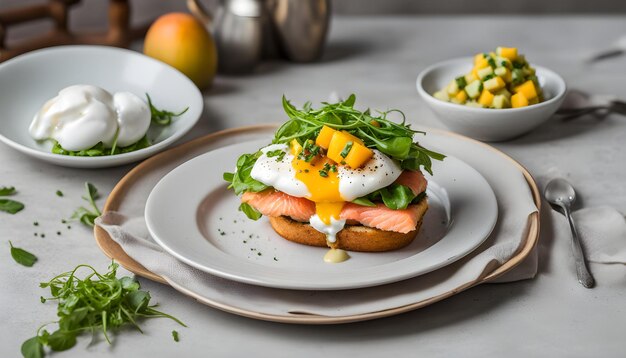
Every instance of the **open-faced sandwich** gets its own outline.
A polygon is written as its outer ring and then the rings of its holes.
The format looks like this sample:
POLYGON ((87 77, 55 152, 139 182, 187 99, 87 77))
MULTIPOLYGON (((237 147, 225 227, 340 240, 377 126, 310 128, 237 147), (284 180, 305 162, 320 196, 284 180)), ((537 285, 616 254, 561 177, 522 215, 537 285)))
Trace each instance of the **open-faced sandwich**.
POLYGON ((427 183, 420 170, 431 172, 431 159, 442 160, 444 156, 424 148, 412 139, 415 133, 424 133, 413 130, 405 122, 395 123, 387 118, 389 113, 396 112, 403 117, 402 113, 396 110, 373 115, 369 110, 363 112, 354 108, 355 96, 351 95, 347 100, 315 109, 308 102, 299 110, 283 97, 283 106, 290 119, 277 130, 271 144, 254 153, 241 155, 235 173, 225 173, 224 178, 237 195, 242 194, 240 210, 252 219, 258 219, 263 215, 267 216, 274 230, 285 239, 302 244, 354 251, 380 252, 401 248, 412 242, 419 229, 428 206, 425 192, 427 183))

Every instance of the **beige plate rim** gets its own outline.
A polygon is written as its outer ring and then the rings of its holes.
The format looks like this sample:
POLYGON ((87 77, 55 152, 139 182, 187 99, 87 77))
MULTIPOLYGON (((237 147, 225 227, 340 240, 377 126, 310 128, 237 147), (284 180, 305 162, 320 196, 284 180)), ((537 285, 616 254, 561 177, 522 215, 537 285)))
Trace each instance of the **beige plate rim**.
MULTIPOLYGON (((487 148, 511 161, 520 171, 524 176, 532 193, 533 199, 538 210, 529 215, 527 221, 527 236, 524 244, 512 258, 481 277, 440 295, 410 304, 385 310, 361 314, 334 317, 304 314, 287 316, 267 314, 243 309, 208 299, 177 285, 171 286, 184 294, 194 298, 205 305, 238 315, 261 320, 285 323, 300 324, 336 324, 362 321, 391 316, 417 309, 439 301, 477 285, 493 280, 514 268, 528 256, 536 245, 539 237, 541 201, 540 193, 535 181, 526 168, 509 156, 497 149, 479 141, 448 131, 437 129, 429 129, 429 131, 459 138, 487 148)), ((140 163, 122 178, 116 185, 108 197, 104 207, 103 212, 116 210, 120 205, 126 193, 135 181, 152 168, 162 162, 177 158, 179 153, 183 153, 193 148, 203 146, 223 136, 248 133, 275 128, 275 124, 242 127, 224 130, 207 135, 162 152, 140 163)), ((124 268, 142 277, 165 284, 169 284, 164 278, 151 272, 127 255, 119 245, 111 239, 107 232, 96 225, 94 232, 96 242, 106 256, 116 261, 124 268)))

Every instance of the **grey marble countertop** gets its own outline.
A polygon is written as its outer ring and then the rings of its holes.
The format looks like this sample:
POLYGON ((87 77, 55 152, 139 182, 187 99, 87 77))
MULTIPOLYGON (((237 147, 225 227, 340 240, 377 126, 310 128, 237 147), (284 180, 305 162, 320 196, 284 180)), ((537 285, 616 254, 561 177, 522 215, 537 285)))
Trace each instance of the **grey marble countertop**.
MULTIPOLYGON (((81 338, 76 347, 58 356, 130 357, 263 356, 273 357, 316 356, 482 356, 625 356, 626 346, 623 327, 626 320, 626 266, 591 264, 599 285, 591 290, 584 289, 576 282, 565 219, 545 206, 541 221, 540 264, 537 278, 517 283, 483 285, 422 309, 387 319, 336 326, 297 326, 257 321, 228 314, 199 304, 166 286, 143 279, 142 283, 164 310, 184 320, 190 328, 181 328, 167 320, 150 320, 143 323, 144 335, 128 329, 115 336, 112 347, 102 340, 91 345, 89 337, 81 338), (177 343, 170 338, 173 328, 180 332, 181 340, 177 343)), ((401 108, 412 122, 438 127, 443 127, 418 98, 413 84, 417 73, 431 63, 502 45, 516 45, 535 63, 558 71, 571 87, 594 93, 626 97, 626 56, 593 65, 584 65, 582 60, 589 51, 607 46, 626 30, 626 17, 335 17, 324 59, 314 64, 265 63, 251 76, 218 78, 212 90, 205 94, 205 110, 199 123, 183 141, 221 129, 284 119, 279 101, 283 93, 297 102, 326 100, 330 92, 358 93, 358 103, 377 109, 401 108)), ((90 230, 74 222, 69 230, 61 223, 81 202, 84 181, 91 181, 106 195, 132 165, 110 169, 90 170, 69 169, 43 163, 0 144, 0 185, 15 185, 26 208, 16 216, 0 213, 0 308, 0 357, 18 357, 21 341, 34 335, 38 326, 55 318, 55 306, 38 302, 44 292, 37 284, 80 263, 90 263, 103 270, 110 263, 97 247, 90 230), (37 254, 39 261, 32 269, 19 266, 9 256, 8 240, 37 254), (56 197, 55 190, 63 190, 65 197, 56 197), (35 237, 34 232, 47 234, 45 238, 35 237)), ((575 185, 583 206, 611 205, 626 214, 626 117, 610 116, 602 121, 587 117, 567 124, 553 119, 528 135, 496 146, 520 161, 542 184, 549 173, 561 173, 575 185)))

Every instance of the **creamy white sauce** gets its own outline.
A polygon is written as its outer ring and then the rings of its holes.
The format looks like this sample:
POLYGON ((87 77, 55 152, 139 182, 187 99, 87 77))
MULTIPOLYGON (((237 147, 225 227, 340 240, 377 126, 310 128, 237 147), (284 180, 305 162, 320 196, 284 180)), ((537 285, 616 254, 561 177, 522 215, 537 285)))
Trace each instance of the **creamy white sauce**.
POLYGON ((343 229, 345 225, 346 220, 342 219, 336 219, 333 217, 331 217, 330 224, 325 224, 316 213, 310 219, 310 225, 318 231, 327 235, 327 242, 331 243, 335 243, 337 239, 336 237, 337 233, 343 229))
POLYGON ((348 260, 350 257, 346 251, 341 249, 336 249, 331 248, 327 252, 324 257, 324 261, 327 263, 339 263, 348 260))
POLYGON ((99 87, 88 85, 74 85, 61 90, 57 96, 47 101, 35 115, 29 129, 30 134, 35 140, 55 139, 65 150, 76 151, 90 148, 101 142, 107 147, 111 147, 117 135, 117 146, 122 147, 130 145, 141 139, 146 133, 150 124, 151 114, 147 104, 134 94, 127 92, 121 92, 114 95, 99 87))

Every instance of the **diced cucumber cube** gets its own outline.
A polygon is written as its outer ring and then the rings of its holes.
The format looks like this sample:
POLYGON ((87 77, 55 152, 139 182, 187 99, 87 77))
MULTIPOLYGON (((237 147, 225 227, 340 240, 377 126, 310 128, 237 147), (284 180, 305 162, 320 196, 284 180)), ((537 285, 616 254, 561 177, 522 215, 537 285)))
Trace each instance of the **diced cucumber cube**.
POLYGON ((485 68, 478 70, 477 73, 479 77, 479 79, 483 80, 487 75, 493 74, 493 68, 491 67, 485 67, 485 68))
POLYGON ((512 68, 512 64, 510 60, 507 58, 498 56, 495 60, 498 67, 505 67, 510 69, 512 68))
POLYGON ((450 82, 447 87, 447 92, 450 96, 454 96, 459 92, 459 88, 455 80, 454 80, 450 82))
POLYGON ((506 75, 507 73, 507 68, 503 67, 497 67, 494 71, 495 74, 502 77, 506 75))
POLYGON ((506 97, 507 99, 511 99, 509 98, 513 95, 505 88, 503 88, 499 90, 495 92, 494 91, 494 95, 499 96, 497 95, 502 95, 506 97))
POLYGON ((502 95, 496 95, 493 100, 492 102, 492 106, 497 109, 508 108, 510 107, 510 102, 508 98, 506 96, 502 95))
POLYGON ((464 89, 467 94, 469 98, 475 99, 479 96, 483 89, 483 85, 481 81, 479 80, 474 80, 474 81, 468 84, 464 89))
POLYGON ((450 98, 447 92, 443 90, 441 91, 436 92, 432 95, 436 98, 443 101, 449 102, 450 98))
POLYGON ((518 85, 523 83, 524 81, 525 83, 523 72, 522 70, 515 68, 512 72, 512 81, 513 85, 518 85))
POLYGON ((457 85, 459 89, 463 89, 467 84, 466 78, 464 76, 460 76, 455 79, 457 85))
POLYGON ((466 106, 471 107, 479 108, 483 108, 485 107, 481 104, 475 101, 469 101, 465 103, 466 106))

